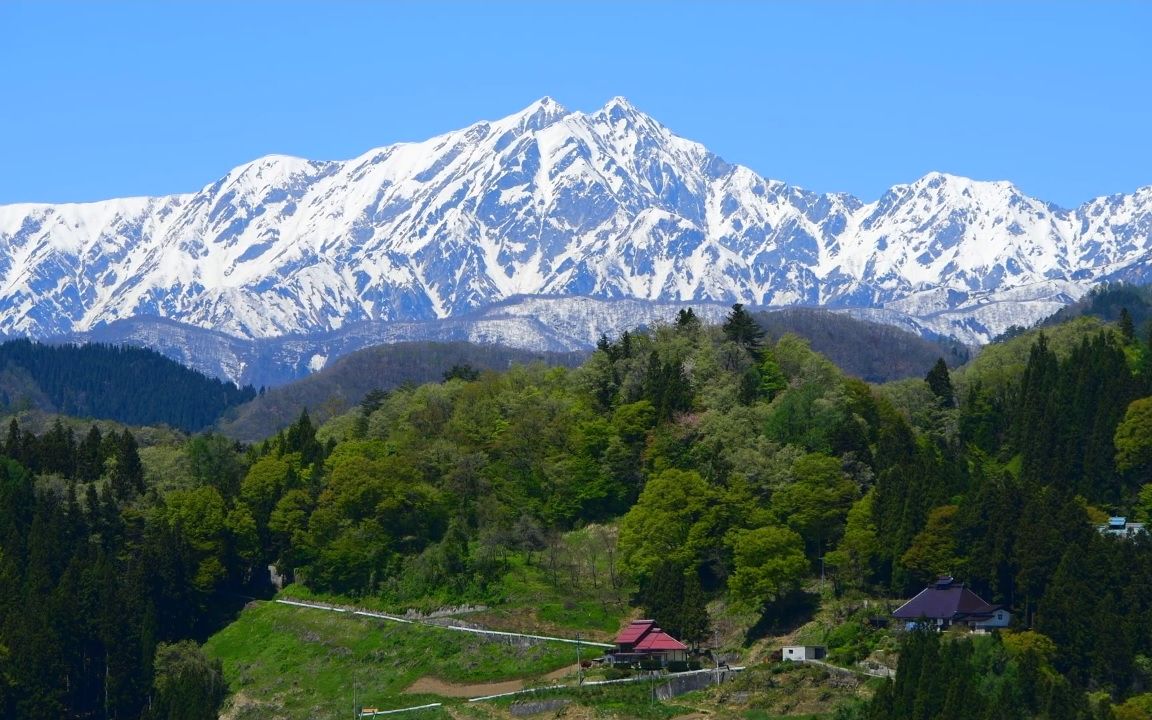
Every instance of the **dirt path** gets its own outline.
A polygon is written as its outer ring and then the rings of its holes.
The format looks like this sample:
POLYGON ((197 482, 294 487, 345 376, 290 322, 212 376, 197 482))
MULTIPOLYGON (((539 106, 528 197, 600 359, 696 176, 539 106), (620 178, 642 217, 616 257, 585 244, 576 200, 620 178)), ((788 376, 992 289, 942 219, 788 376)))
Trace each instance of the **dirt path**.
MULTIPOLYGON (((402 692, 409 694, 423 693, 456 698, 468 698, 514 692, 526 688, 531 681, 520 679, 491 683, 469 684, 460 684, 447 682, 431 676, 426 676, 419 679, 402 692)), ((579 668, 576 664, 553 671, 537 679, 555 680, 576 672, 579 668)))
POLYGON ((467 698, 514 692, 524 688, 524 681, 516 680, 494 683, 464 685, 446 682, 433 677, 426 676, 418 680, 402 692, 409 694, 432 694, 444 697, 467 698))

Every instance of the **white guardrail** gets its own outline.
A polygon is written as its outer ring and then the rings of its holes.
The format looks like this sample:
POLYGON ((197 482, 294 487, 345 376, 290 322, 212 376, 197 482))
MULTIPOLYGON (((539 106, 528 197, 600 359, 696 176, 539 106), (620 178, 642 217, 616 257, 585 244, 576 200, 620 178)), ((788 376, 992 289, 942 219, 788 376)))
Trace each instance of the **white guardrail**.
POLYGON ((375 618, 395 622, 498 637, 526 638, 543 641, 560 642, 585 646, 608 648, 614 648, 614 645, 577 639, 489 630, 452 625, 447 625, 424 621, 419 621, 379 612, 354 609, 331 605, 283 599, 275 599, 277 603, 375 618))

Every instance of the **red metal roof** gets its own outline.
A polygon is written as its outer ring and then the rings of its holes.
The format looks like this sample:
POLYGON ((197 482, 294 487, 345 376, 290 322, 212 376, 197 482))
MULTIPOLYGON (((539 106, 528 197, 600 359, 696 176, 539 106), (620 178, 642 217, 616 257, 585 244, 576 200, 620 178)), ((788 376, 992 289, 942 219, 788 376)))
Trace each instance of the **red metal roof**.
POLYGON ((639 652, 654 651, 685 651, 689 648, 682 643, 658 628, 654 628, 651 632, 644 636, 635 646, 635 650, 639 652))
POLYGON ((623 645, 632 644, 636 642, 655 626, 655 620, 634 620, 618 634, 614 642, 618 645, 623 645))

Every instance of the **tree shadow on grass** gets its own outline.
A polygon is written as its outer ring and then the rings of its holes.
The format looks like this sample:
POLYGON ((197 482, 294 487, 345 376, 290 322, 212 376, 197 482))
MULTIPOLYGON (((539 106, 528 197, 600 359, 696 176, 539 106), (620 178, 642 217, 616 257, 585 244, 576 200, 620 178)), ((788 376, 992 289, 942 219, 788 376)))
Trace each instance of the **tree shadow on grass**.
POLYGON ((747 630, 744 640, 746 645, 768 636, 785 634, 812 620, 819 606, 819 594, 797 591, 787 595, 780 599, 765 606, 764 611, 757 622, 747 630))

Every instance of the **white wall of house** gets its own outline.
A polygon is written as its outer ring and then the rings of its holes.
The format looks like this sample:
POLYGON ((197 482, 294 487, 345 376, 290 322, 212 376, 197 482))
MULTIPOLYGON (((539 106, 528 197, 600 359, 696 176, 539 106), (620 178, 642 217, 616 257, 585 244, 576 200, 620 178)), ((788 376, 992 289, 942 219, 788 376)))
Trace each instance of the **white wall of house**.
POLYGON ((784 646, 782 653, 782 659, 785 661, 799 661, 817 659, 817 647, 813 646, 784 646))
POLYGON ((1011 622, 1011 613, 1002 608, 995 611, 990 619, 982 622, 974 623, 973 626, 979 628, 1004 628, 1009 626, 1011 622))

